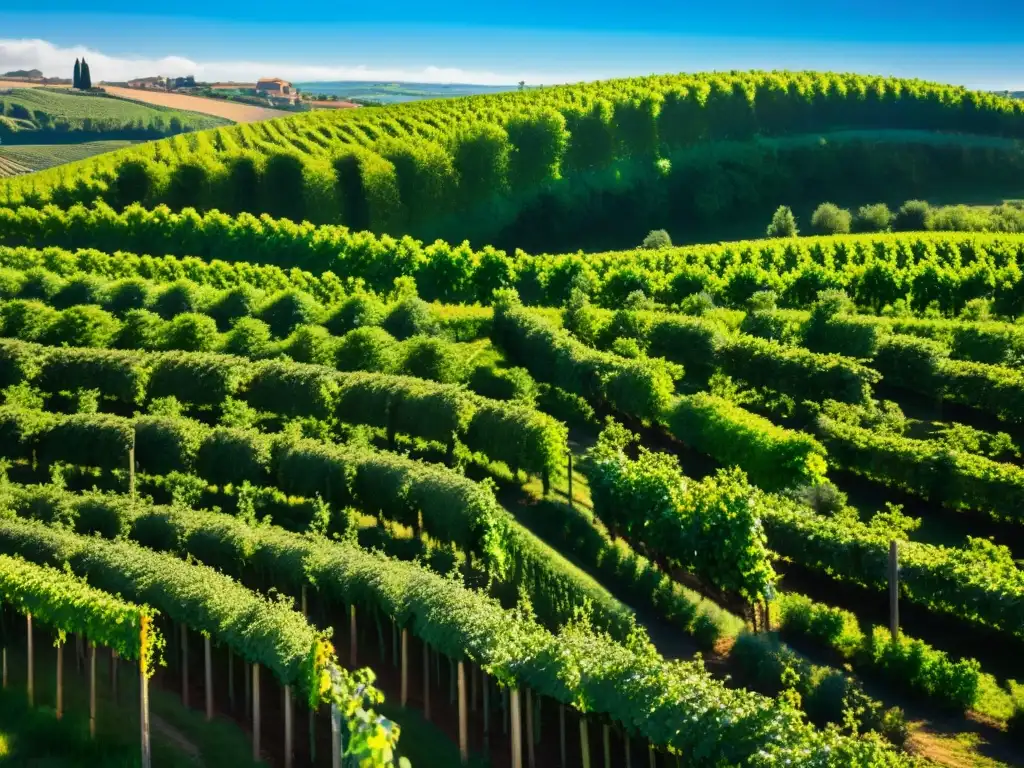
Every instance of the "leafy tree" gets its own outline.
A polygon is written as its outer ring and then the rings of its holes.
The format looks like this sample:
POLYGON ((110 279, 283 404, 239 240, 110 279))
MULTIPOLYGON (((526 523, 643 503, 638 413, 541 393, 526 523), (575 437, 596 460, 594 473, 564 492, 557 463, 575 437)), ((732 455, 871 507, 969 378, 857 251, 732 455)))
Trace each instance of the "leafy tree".
POLYGON ((656 250, 671 247, 672 243, 669 235, 665 229, 651 230, 643 240, 641 248, 651 250, 656 250))
POLYGON ((791 209, 787 206, 780 206, 775 213, 767 229, 767 236, 774 238, 794 237, 799 234, 796 223, 795 217, 791 209))
POLYGON ((81 65, 79 59, 77 57, 74 65, 73 80, 73 89, 81 89, 81 65))
POLYGON ((817 234, 827 235, 846 234, 850 232, 852 220, 851 212, 832 203, 827 202, 819 205, 812 216, 811 223, 812 230, 817 234))

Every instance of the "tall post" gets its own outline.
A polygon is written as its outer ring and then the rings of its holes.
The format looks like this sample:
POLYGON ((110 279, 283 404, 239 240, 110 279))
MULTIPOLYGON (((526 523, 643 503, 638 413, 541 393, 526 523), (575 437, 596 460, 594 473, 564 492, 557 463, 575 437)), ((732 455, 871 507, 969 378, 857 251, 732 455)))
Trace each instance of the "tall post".
POLYGON ((188 686, 189 680, 188 652, 187 633, 187 627, 183 622, 180 627, 180 631, 182 658, 182 675, 181 679, 182 689, 182 701, 183 707, 188 708, 189 704, 188 686))
POLYGON ((564 703, 560 703, 559 708, 560 751, 560 764, 561 768, 568 768, 567 753, 566 722, 566 711, 564 703))
POLYGON ((292 768, 293 764, 293 721, 292 723, 293 709, 291 691, 291 686, 287 685, 284 688, 284 714, 285 736, 284 742, 285 754, 285 768, 292 768))
POLYGON ((301 587, 301 611, 304 616, 308 616, 307 597, 307 587, 304 583, 301 587))
POLYGON ((890 627, 892 639, 894 642, 898 640, 899 630, 899 576, 898 553, 898 542, 894 539, 890 544, 889 564, 890 608, 890 627))
POLYGON ((532 689, 526 688, 526 729, 527 759, 529 768, 536 768, 534 737, 534 718, 532 689))
POLYGON ((56 651, 56 719, 61 721, 63 712, 63 643, 58 643, 56 651))
POLYGON ((604 723, 603 730, 604 764, 606 768, 611 768, 611 756, 610 733, 610 725, 604 723))
POLYGON ((243 676, 244 678, 244 682, 245 716, 248 717, 251 711, 251 682, 252 678, 250 670, 250 665, 248 662, 244 662, 244 666, 245 672, 243 676))
POLYGON ((34 654, 33 643, 32 620, 31 613, 27 613, 27 662, 28 672, 27 691, 28 703, 30 708, 34 706, 34 654))
POLYGON ((489 754, 490 724, 490 703, 488 675, 482 671, 481 679, 482 683, 483 726, 483 739, 485 755, 489 754))
POLYGON ((511 746, 512 764, 511 768, 522 768, 522 728, 519 688, 512 688, 510 695, 511 723, 511 746))
POLYGON ((2 685, 3 689, 7 689, 8 678, 7 650, 5 646, 2 650, 2 685))
POLYGON ((653 744, 649 744, 649 768, 656 768, 656 755, 653 744))
POLYGON ((214 713, 212 665, 211 652, 211 640, 209 635, 204 635, 204 655, 205 677, 205 693, 206 715, 207 721, 212 721, 214 713))
POLYGON ((471 685, 470 704, 470 711, 475 713, 477 709, 478 689, 478 675, 479 671, 476 666, 471 663, 470 666, 470 681, 471 685))
POLYGON ((129 474, 129 496, 134 499, 135 495, 136 478, 135 477, 135 451, 134 438, 132 444, 129 448, 128 454, 129 474))
MULTIPOLYGON (((316 708, 310 708, 308 712, 308 727, 309 749, 310 762, 316 764, 316 738, 315 731, 316 721, 315 717, 316 713, 316 708)), ((300 598, 301 611, 304 617, 308 617, 307 585, 302 583, 300 598)))
POLYGON ((96 667, 97 649, 95 643, 91 643, 89 658, 89 713, 90 735, 94 739, 96 735, 96 667))
POLYGON ((457 675, 458 679, 459 736, 460 752, 463 765, 468 763, 469 756, 468 737, 468 722, 465 668, 464 662, 461 659, 458 663, 457 675))
POLYGON ((260 758, 260 694, 259 675, 260 665, 257 663, 252 663, 252 688, 253 704, 252 723, 253 731, 252 735, 253 759, 258 762, 260 758))
POLYGON ((116 705, 118 699, 118 686, 117 682, 118 664, 118 656, 116 650, 112 649, 110 661, 110 671, 112 691, 113 700, 116 705))
POLYGON ((424 699, 423 709, 424 711, 424 718, 429 721, 430 717, 430 675, 429 652, 429 646, 425 641, 423 644, 423 677, 424 699))
POLYGON ((408 700, 408 628, 402 628, 401 651, 402 663, 401 676, 401 706, 406 707, 408 700))
POLYGON ((235 692, 234 669, 235 665, 233 649, 229 647, 228 650, 228 691, 229 711, 234 712, 235 708, 235 692))
POLYGON ((341 754, 342 750, 341 737, 341 716, 337 704, 331 704, 331 737, 332 749, 331 768, 341 768, 341 754))
POLYGON ((631 738, 628 733, 625 736, 625 760, 626 768, 632 768, 631 753, 631 738))
POLYGON ((144 659, 140 659, 139 663, 140 685, 140 712, 142 768, 151 768, 151 752, 148 677, 146 672, 144 659))
POLYGON ((350 607, 350 668, 354 670, 357 668, 357 634, 356 609, 354 602, 350 607))
POLYGON ((579 725, 581 746, 581 759, 583 768, 591 768, 590 759, 590 748, 588 726, 588 722, 585 714, 581 713, 579 725))
POLYGON ((568 461, 568 498, 570 509, 574 508, 573 487, 573 458, 571 449, 567 449, 568 461))

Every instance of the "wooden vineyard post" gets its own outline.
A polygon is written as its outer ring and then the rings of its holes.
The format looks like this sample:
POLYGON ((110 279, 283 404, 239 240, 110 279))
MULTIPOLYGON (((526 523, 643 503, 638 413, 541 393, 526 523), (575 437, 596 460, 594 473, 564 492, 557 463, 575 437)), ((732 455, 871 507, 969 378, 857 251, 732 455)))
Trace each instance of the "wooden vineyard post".
POLYGON ((259 761, 260 751, 260 696, 259 673, 260 667, 258 663, 253 663, 252 668, 252 697, 253 707, 252 716, 253 718, 252 723, 253 731, 252 735, 253 757, 254 761, 259 761))
POLYGON ((610 726, 606 723, 603 728, 604 768, 611 768, 611 753, 610 730, 610 726))
POLYGON ((291 691, 291 686, 287 685, 284 688, 284 718, 285 736, 284 740, 285 758, 285 768, 292 768, 293 764, 293 726, 292 719, 293 711, 291 691))
POLYGON ((898 542, 894 539, 890 543, 889 566, 890 598, 890 626, 892 639, 894 642, 898 640, 899 630, 899 576, 898 553, 898 542))
POLYGON ((117 651, 112 649, 111 654, 110 666, 112 691, 114 704, 116 704, 118 699, 118 687, 117 683, 118 661, 117 651))
POLYGON ((94 739, 96 735, 96 667, 97 649, 95 643, 91 643, 89 658, 89 713, 90 735, 94 739))
POLYGON ((571 449, 567 449, 568 463, 568 499, 570 508, 574 509, 573 486, 573 458, 571 449))
POLYGON ((485 755, 489 754, 490 720, 489 716, 490 712, 490 701, 488 675, 481 670, 483 718, 483 742, 485 755))
POLYGON ((519 688, 512 688, 510 695, 511 725, 511 748, 512 764, 511 768, 522 768, 522 727, 519 688))
POLYGON ((135 474, 135 452, 134 437, 132 443, 132 444, 129 448, 128 454, 129 474, 129 495, 133 500, 135 497, 136 479, 135 474))
POLYGON ((536 764, 535 756, 534 733, 533 700, 532 689, 526 688, 526 730, 527 760, 529 768, 535 768, 536 764))
POLYGON ((470 711, 475 713, 477 709, 478 687, 478 671, 474 664, 470 664, 470 681, 471 685, 470 706, 470 711))
POLYGON ((626 768, 632 768, 631 755, 631 739, 627 732, 625 739, 625 762, 626 768))
POLYGON ((228 691, 229 711, 234 712, 235 708, 235 695, 234 672, 235 663, 233 649, 229 647, 228 652, 228 691))
POLYGON ((560 750, 560 764, 561 768, 568 768, 567 757, 566 721, 566 714, 565 705, 560 702, 559 709, 560 750))
POLYGON ((204 635, 204 656, 205 678, 205 691, 206 721, 212 721, 214 712, 213 687, 211 649, 211 641, 209 635, 204 635))
POLYGON ((63 643, 58 642, 56 650, 56 719, 61 721, 63 712, 63 643))
POLYGON ((141 657, 139 662, 140 684, 140 711, 142 768, 151 768, 151 762, 150 725, 148 679, 145 667, 145 659, 141 657))
POLYGON ((249 718, 251 711, 251 679, 250 664, 246 661, 244 664, 245 671, 244 676, 244 682, 245 716, 249 718))
POLYGON ((468 724, 467 701, 465 673, 465 667, 464 663, 461 659, 458 663, 457 675, 458 679, 459 736, 460 754, 463 765, 468 763, 469 756, 468 737, 468 724))
POLYGON ((656 755, 653 744, 649 744, 649 768, 656 768, 656 755))
POLYGON ((401 706, 406 707, 408 700, 408 628, 402 628, 401 649, 402 665, 401 670, 401 706))
POLYGON ((429 647, 425 641, 423 647, 423 676, 424 698, 423 711, 424 709, 424 718, 429 721, 430 719, 430 680, 429 647))
POLYGON ((337 704, 331 704, 331 741, 332 745, 331 760, 331 768, 341 768, 341 754, 342 750, 341 735, 341 716, 337 704))
POLYGON ((350 607, 350 668, 354 670, 357 668, 357 633, 356 608, 354 602, 350 607))
POLYGON ((590 748, 588 726, 588 722, 585 715, 581 713, 580 722, 581 759, 583 768, 590 768, 590 748))
POLYGON ((30 708, 34 706, 34 657, 32 623, 32 618, 31 613, 27 613, 27 671, 28 675, 27 686, 27 691, 28 703, 30 708))
POLYGON ((7 654, 7 650, 5 646, 2 650, 2 685, 3 689, 6 689, 8 684, 8 673, 7 654))
POLYGON ((300 599, 301 611, 303 615, 308 617, 307 602, 307 588, 304 583, 301 587, 301 594, 300 599))
POLYGON ((187 631, 187 626, 183 623, 180 628, 182 659, 182 675, 181 679, 182 687, 182 701, 183 707, 188 708, 189 704, 188 684, 189 680, 188 654, 187 631))

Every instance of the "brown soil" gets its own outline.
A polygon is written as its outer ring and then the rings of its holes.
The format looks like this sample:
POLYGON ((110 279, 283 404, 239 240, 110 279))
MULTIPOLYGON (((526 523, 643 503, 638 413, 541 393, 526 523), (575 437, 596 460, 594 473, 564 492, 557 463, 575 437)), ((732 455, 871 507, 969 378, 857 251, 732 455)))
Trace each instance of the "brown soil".
POLYGON ((138 102, 220 117, 238 123, 247 123, 288 116, 295 114, 290 112, 226 101, 174 93, 110 86, 103 85, 104 91, 110 95, 138 102))

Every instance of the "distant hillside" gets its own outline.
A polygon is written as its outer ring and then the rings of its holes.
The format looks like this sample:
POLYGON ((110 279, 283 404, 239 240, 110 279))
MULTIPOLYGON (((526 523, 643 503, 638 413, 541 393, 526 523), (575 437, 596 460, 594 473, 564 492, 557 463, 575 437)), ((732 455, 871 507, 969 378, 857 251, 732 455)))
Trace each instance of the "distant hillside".
POLYGON ((215 127, 226 124, 224 120, 194 113, 135 103, 103 96, 79 94, 68 91, 33 88, 16 88, 7 93, 0 92, 0 137, 4 144, 62 144, 102 140, 142 140, 160 138, 184 132, 215 127))
POLYGON ((0 76, 1 77, 23 78, 30 79, 43 79, 43 72, 37 69, 30 70, 19 70, 9 71, 0 76))
POLYGON ((467 84, 437 84, 408 82, 336 81, 334 82, 318 82, 296 83, 297 88, 307 93, 336 96, 340 99, 378 102, 386 104, 399 103, 428 99, 447 98, 498 93, 518 90, 518 85, 491 86, 467 84))

